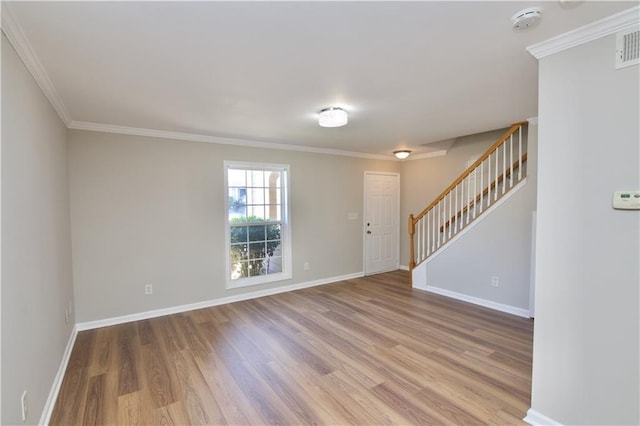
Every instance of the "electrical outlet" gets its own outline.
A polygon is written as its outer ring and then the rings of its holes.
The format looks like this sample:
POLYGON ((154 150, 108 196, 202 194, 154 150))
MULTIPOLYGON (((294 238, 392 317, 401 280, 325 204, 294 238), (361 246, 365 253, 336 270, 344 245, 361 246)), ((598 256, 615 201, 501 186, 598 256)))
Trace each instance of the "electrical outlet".
POLYGON ((22 395, 21 400, 22 421, 25 423, 28 417, 28 408, 27 391, 25 390, 22 395))
POLYGON ((146 285, 145 286, 145 294, 148 295, 152 294, 153 292, 152 284, 148 284, 146 285))
POLYGON ((69 322, 69 311, 70 310, 66 309, 64 315, 65 323, 68 324, 69 322))
POLYGON ((305 262, 304 265, 304 270, 307 271, 310 269, 310 264, 309 262, 305 262))
POLYGON ((492 276, 491 281, 491 286, 495 287, 499 287, 499 277, 497 276, 492 276))

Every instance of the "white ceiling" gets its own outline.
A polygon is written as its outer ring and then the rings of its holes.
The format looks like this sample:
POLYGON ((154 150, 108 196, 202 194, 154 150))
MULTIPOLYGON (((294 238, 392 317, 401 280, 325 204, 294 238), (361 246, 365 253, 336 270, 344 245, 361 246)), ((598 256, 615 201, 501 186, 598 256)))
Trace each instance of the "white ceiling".
POLYGON ((56 108, 71 127, 80 128, 90 123, 167 131, 268 143, 338 150, 389 156, 394 149, 409 148, 420 154, 437 148, 423 145, 506 126, 537 115, 537 62, 524 48, 635 5, 639 2, 571 2, 570 6, 552 2, 75 2, 8 2, 11 15, 51 83, 56 108), (524 32, 512 31, 510 19, 518 10, 535 5, 545 9, 541 24, 524 32), (350 123, 344 128, 319 128, 316 113, 326 106, 342 106, 350 112, 350 123))

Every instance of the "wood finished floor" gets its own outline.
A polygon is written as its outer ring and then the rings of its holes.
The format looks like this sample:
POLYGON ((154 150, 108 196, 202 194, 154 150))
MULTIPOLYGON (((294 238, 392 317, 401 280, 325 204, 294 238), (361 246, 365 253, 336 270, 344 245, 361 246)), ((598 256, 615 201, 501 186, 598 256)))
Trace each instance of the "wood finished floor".
POLYGON ((132 424, 229 424, 240 425, 355 424, 364 425, 419 424, 440 425, 521 424, 530 402, 533 321, 516 317, 409 288, 407 272, 397 271, 268 297, 83 332, 78 335, 53 413, 50 425, 132 424))

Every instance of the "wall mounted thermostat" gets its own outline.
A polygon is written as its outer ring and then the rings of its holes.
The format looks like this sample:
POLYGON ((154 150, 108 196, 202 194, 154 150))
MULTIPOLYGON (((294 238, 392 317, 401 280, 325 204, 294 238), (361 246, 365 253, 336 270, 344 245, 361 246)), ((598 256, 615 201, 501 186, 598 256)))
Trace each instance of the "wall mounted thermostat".
POLYGON ((618 191, 614 192, 613 201, 613 209, 640 210, 640 189, 635 191, 618 191))

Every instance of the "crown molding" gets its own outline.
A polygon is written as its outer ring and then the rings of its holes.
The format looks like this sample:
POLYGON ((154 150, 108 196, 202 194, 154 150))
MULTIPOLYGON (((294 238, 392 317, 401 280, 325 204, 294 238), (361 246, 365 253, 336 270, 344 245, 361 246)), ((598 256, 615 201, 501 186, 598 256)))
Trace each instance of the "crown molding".
POLYGON ((139 136, 209 143, 248 147, 293 151, 342 156, 389 161, 396 160, 395 156, 389 155, 382 155, 348 151, 336 149, 322 148, 264 142, 232 138, 227 138, 189 133, 121 126, 87 122, 79 121, 71 121, 67 127, 71 129, 139 136))
POLYGON ((48 100, 54 109, 67 127, 71 121, 70 115, 42 65, 6 2, 2 2, 1 25, 3 32, 48 100))
MULTIPOLYGON (((414 156, 410 156, 409 158, 405 159, 404 161, 410 161, 436 157, 447 156, 446 155, 448 151, 446 150, 437 150, 439 151, 427 152, 429 153, 418 154, 414 156)), ((403 161, 402 159, 398 161, 403 161)))
POLYGON ((626 10, 586 25, 539 43, 527 47, 527 51, 538 59, 594 40, 617 32, 632 29, 640 25, 640 6, 636 6, 626 10))

